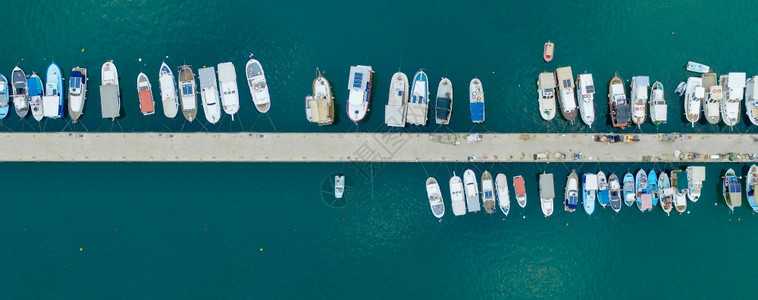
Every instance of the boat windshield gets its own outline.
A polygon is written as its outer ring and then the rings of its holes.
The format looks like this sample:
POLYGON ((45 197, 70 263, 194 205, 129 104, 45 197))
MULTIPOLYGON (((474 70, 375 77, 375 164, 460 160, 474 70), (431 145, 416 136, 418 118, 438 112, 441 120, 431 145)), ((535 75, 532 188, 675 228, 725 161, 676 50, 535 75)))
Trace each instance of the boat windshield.
POLYGON ((186 84, 182 85, 182 93, 185 95, 190 95, 194 93, 193 88, 191 84, 186 84))

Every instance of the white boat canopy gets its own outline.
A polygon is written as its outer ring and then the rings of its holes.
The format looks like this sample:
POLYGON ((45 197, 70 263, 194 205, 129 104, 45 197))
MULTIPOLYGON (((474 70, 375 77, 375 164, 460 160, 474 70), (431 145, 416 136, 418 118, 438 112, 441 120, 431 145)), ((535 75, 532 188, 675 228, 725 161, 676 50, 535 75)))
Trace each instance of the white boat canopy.
POLYGON ((695 182, 701 182, 705 180, 705 167, 703 166, 692 166, 687 168, 687 172, 688 180, 695 182))
POLYGON ((738 72, 732 72, 728 74, 729 100, 736 99, 742 100, 744 96, 744 91, 746 80, 746 73, 738 72))
POLYGON ((554 198, 555 196, 554 190, 553 175, 552 173, 548 173, 544 174, 541 174, 539 179, 540 195, 541 198, 554 198))
POLYGON ((592 75, 590 74, 581 74, 579 75, 581 87, 584 91, 585 93, 590 94, 594 94, 595 92, 594 84, 592 75))
POLYGON ((585 177, 584 183, 582 183, 586 186, 584 188, 591 191, 598 190, 598 184, 597 175, 595 174, 586 174, 585 177))

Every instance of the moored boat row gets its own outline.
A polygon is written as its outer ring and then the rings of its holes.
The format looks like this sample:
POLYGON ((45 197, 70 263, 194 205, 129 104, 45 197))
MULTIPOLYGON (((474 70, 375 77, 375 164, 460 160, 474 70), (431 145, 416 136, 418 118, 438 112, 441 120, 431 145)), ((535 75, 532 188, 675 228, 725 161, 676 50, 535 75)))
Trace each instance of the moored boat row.
MULTIPOLYGON (((10 81, 0 73, 0 118, 5 118, 10 105, 9 96, 19 117, 24 118, 30 109, 34 118, 40 122, 44 117, 55 119, 63 117, 64 95, 63 75, 59 66, 55 63, 51 63, 46 71, 46 85, 36 73, 27 78, 25 73, 18 65, 14 69, 10 81)), ((216 123, 220 118, 221 108, 234 119, 234 115, 239 111, 239 99, 234 65, 230 62, 218 63, 218 79, 215 67, 205 67, 198 70, 200 79, 200 94, 206 118, 210 123, 216 123)), ((159 70, 160 93, 163 110, 166 117, 174 119, 180 107, 185 118, 191 122, 197 117, 197 86, 194 73, 188 64, 179 67, 178 89, 172 69, 163 61, 159 70)), ((120 76, 113 61, 106 61, 101 68, 101 113, 103 118, 115 119, 121 116, 120 76)), ((73 123, 76 123, 83 113, 86 99, 88 77, 86 68, 74 67, 69 75, 68 92, 68 111, 73 123)), ((246 73, 253 101, 260 112, 265 113, 270 107, 270 99, 263 69, 257 60, 249 59, 246 68, 246 73)), ((155 114, 155 101, 153 97, 152 85, 147 74, 141 72, 137 76, 136 85, 140 112, 145 116, 155 114)))
MULTIPOLYGON (((629 206, 636 203, 637 208, 642 212, 651 211, 658 205, 668 216, 673 209, 681 214, 687 210, 687 197, 694 203, 698 200, 705 176, 705 166, 691 166, 686 169, 687 175, 685 179, 679 169, 657 173, 654 169, 649 171, 637 170, 636 175, 627 172, 621 185, 616 174, 611 174, 607 180, 604 172, 582 174, 580 186, 578 174, 573 169, 566 179, 564 203, 564 211, 574 212, 579 205, 581 192, 581 204, 586 214, 592 215, 596 209, 596 201, 602 209, 609 205, 616 212, 620 212, 622 200, 629 206)), ((490 172, 485 170, 478 181, 473 170, 466 169, 463 180, 454 173, 449 182, 451 199, 454 214, 458 216, 466 214, 468 207, 468 212, 479 212, 482 206, 487 213, 493 214, 498 206, 501 212, 507 217, 511 209, 510 193, 506 174, 498 173, 494 180, 490 172)), ((742 188, 738 177, 733 169, 728 169, 723 177, 722 192, 726 206, 731 210, 742 205, 742 188)), ((552 173, 541 173, 538 182, 541 210, 546 218, 554 214, 554 178, 552 173)), ((745 192, 749 204, 754 211, 758 213, 758 204, 755 199, 755 191, 758 186, 758 166, 751 165, 745 177, 745 192)), ((526 204, 525 182, 522 176, 515 176, 513 180, 514 192, 518 205, 524 208, 526 204)), ((431 177, 427 182, 427 189, 431 207, 436 217, 441 218, 445 206, 436 200, 429 187, 431 177)))

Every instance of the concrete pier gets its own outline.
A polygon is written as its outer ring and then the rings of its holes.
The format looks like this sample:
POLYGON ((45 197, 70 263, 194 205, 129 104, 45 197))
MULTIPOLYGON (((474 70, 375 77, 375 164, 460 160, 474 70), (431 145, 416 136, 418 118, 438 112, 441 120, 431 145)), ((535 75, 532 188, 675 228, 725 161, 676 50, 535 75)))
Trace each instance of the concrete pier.
POLYGON ((482 134, 479 141, 467 142, 467 134, 349 133, 92 133, 60 133, 0 133, 0 161, 155 162, 337 162, 341 161, 412 162, 463 162, 467 161, 488 162, 638 162, 643 161, 666 162, 714 162, 758 160, 753 153, 758 153, 758 136, 743 134, 652 134, 620 135, 621 141, 612 143, 595 141, 598 135, 585 133, 563 134, 482 134))

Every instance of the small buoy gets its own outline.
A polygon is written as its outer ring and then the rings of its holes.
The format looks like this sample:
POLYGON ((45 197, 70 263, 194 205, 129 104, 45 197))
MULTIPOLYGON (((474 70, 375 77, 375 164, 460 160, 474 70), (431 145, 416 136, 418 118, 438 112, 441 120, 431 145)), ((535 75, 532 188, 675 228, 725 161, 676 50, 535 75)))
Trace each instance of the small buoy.
POLYGON ((526 216, 523 216, 523 219, 526 219, 526 216))
POLYGON ((167 59, 170 57, 167 55, 164 57, 167 59))
POLYGON ((85 48, 82 48, 81 51, 82 53, 85 52, 85 48))
POLYGON ((671 32, 671 35, 674 35, 675 33, 676 32, 671 32))
POLYGON ((373 225, 373 222, 370 222, 370 225, 373 225))
POLYGON ((566 223, 565 226, 568 227, 569 225, 569 223, 566 223))
POLYGON ((138 61, 141 62, 142 62, 142 58, 138 58, 138 61))
POLYGON ((438 222, 441 223, 442 223, 442 219, 439 219, 438 222))
POLYGON ((738 221, 741 221, 741 218, 738 217, 738 221))
POLYGON ((28 231, 28 228, 24 228, 24 231, 28 231))
POLYGON ((118 231, 118 228, 114 228, 114 231, 118 231))
POLYGON ((114 60, 112 59, 108 61, 112 62, 110 63, 113 63, 114 60))
POLYGON ((21 61, 24 61, 24 58, 21 58, 21 61))
POLYGON ((715 203, 714 202, 714 206, 717 206, 719 204, 715 203))
POLYGON ((259 251, 262 252, 263 250, 263 248, 260 248, 259 251))
POLYGON ((79 252, 83 251, 83 248, 78 249, 81 251, 79 252))
POLYGON ((207 228, 203 228, 205 229, 203 230, 207 232, 209 230, 207 228))
POLYGON ((299 230, 296 228, 293 230, 296 232, 299 230))
POLYGON ((690 214, 690 211, 687 211, 687 214, 690 214))

